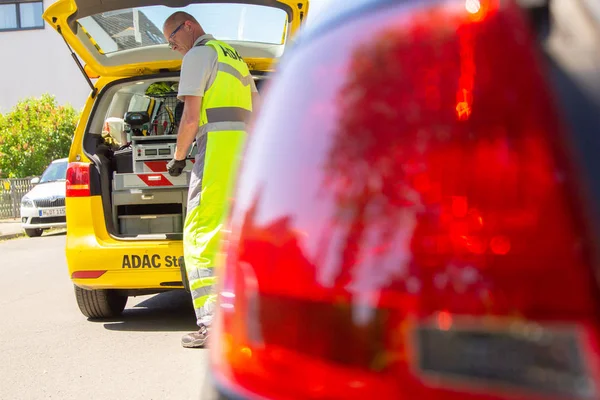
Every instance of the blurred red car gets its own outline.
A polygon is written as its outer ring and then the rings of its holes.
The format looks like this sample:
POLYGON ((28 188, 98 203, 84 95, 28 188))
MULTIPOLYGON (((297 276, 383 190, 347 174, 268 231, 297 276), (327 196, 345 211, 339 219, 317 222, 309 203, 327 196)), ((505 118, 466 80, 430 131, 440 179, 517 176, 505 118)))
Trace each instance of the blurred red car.
POLYGON ((342 2, 336 12, 304 32, 273 78, 244 159, 231 219, 231 232, 225 245, 226 261, 220 272, 219 309, 211 351, 213 381, 222 399, 563 399, 600 399, 598 249, 600 218, 600 14, 597 0, 516 1, 510 0, 366 0, 342 2))

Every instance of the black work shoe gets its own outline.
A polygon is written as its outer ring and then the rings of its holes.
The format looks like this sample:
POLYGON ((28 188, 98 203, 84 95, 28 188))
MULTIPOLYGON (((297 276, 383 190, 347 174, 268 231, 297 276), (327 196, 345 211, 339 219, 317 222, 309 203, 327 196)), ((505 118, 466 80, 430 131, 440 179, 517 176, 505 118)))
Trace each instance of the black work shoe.
POLYGON ((209 337, 209 329, 205 326, 201 326, 197 332, 194 332, 184 335, 181 340, 181 343, 184 348, 200 348, 204 347, 209 337))

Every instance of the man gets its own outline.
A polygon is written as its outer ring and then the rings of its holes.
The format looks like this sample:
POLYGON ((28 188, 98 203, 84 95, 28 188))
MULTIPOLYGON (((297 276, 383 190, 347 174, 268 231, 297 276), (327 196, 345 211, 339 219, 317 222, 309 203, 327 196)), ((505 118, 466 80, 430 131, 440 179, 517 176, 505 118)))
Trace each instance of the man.
POLYGON ((167 166, 170 175, 180 175, 186 164, 185 158, 195 137, 198 148, 198 153, 192 172, 188 196, 187 213, 183 236, 185 266, 192 296, 199 330, 184 336, 181 343, 185 347, 203 347, 207 341, 214 312, 216 296, 213 292, 215 281, 213 270, 215 257, 218 250, 221 229, 225 220, 232 186, 246 135, 246 124, 259 99, 255 84, 244 61, 234 48, 206 33, 194 17, 184 12, 175 12, 164 22, 163 33, 171 48, 184 56, 181 71, 178 94, 178 98, 185 102, 178 133, 176 151, 173 158, 167 166))

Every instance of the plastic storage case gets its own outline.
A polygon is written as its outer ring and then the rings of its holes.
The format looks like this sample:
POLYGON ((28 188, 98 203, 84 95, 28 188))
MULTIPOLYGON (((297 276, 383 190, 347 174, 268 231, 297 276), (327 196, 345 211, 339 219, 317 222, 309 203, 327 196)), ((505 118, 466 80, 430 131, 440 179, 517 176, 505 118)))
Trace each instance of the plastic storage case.
POLYGON ((125 148, 127 149, 118 150, 114 152, 112 163, 113 163, 112 167, 115 172, 119 173, 133 173, 133 163, 132 148, 125 148))
POLYGON ((119 222, 119 233, 123 235, 161 234, 177 234, 182 232, 183 216, 182 214, 158 214, 156 215, 122 215, 118 216, 119 222))

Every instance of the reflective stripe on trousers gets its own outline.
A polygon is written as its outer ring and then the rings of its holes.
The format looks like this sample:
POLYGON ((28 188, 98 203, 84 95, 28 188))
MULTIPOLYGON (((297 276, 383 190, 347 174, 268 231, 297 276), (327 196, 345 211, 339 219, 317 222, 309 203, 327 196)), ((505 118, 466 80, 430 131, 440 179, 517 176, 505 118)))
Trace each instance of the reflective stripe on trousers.
MULTIPOLYGON (((188 197, 188 207, 184 229, 184 236, 183 240, 185 265, 191 291, 198 324, 210 325, 214 311, 216 295, 213 291, 215 282, 213 271, 215 259, 219 249, 222 228, 227 216, 232 191, 246 135, 246 131, 209 131, 206 138, 206 150, 204 154, 204 164, 196 162, 193 170, 188 197)), ((197 160, 203 156, 199 154, 197 160)))

